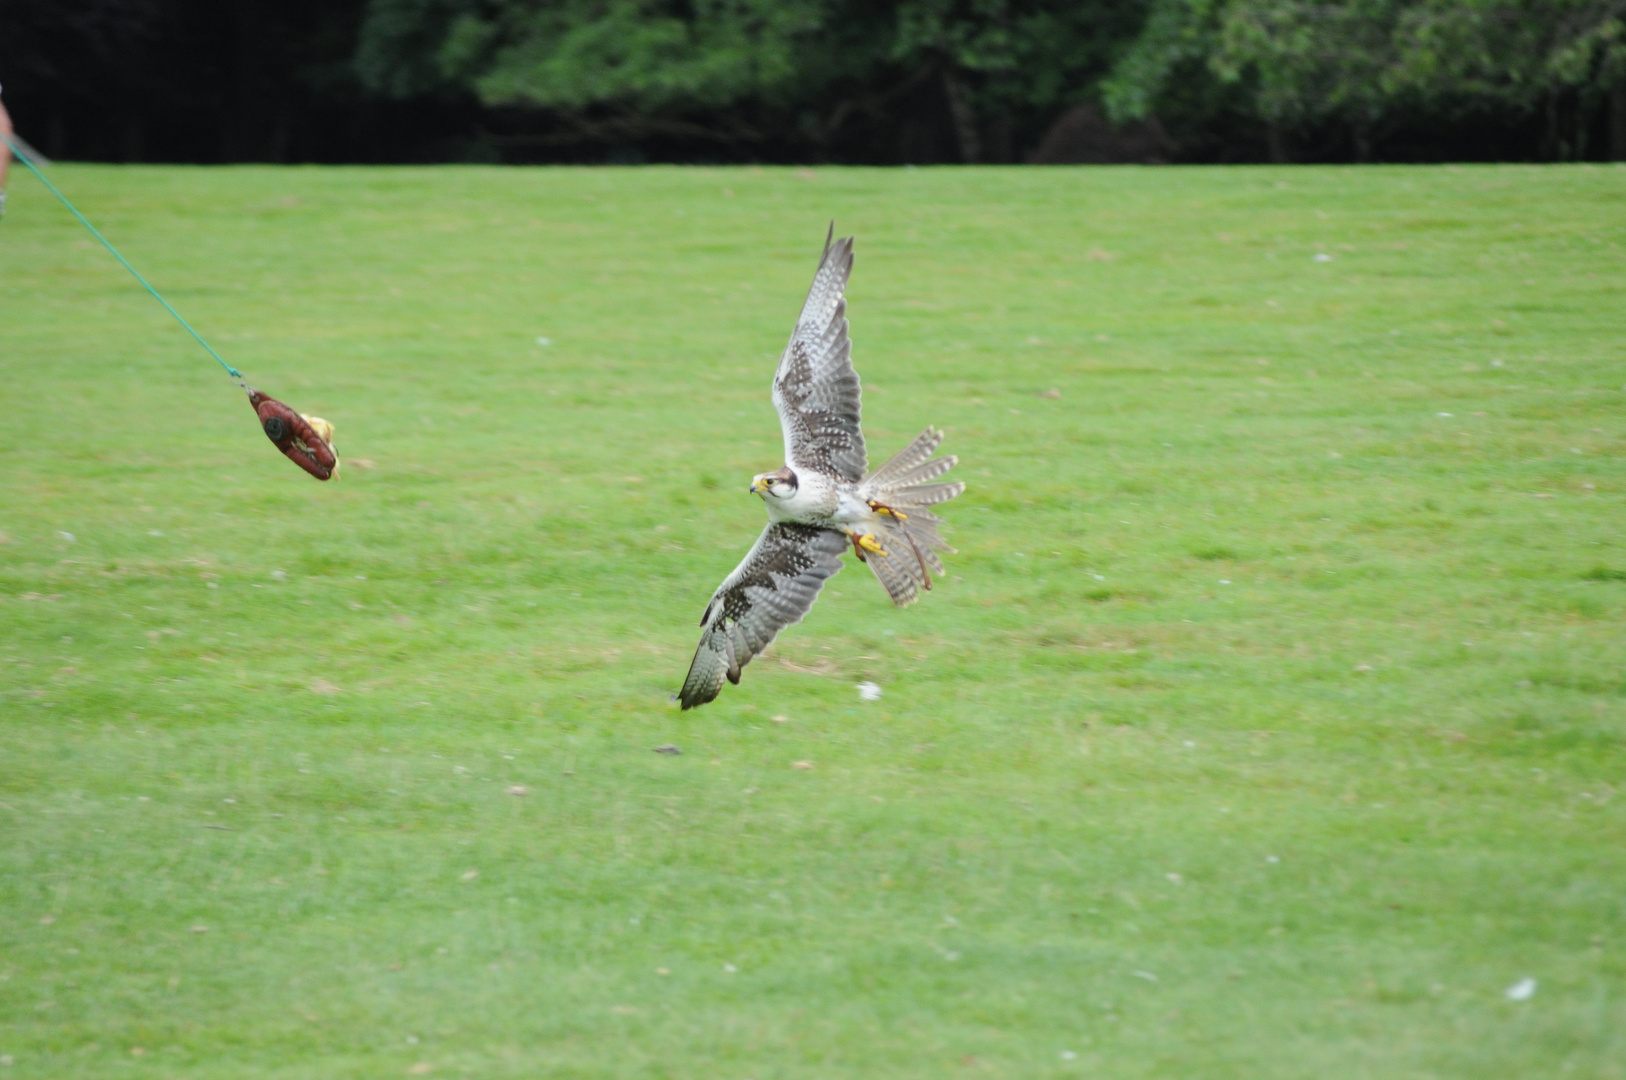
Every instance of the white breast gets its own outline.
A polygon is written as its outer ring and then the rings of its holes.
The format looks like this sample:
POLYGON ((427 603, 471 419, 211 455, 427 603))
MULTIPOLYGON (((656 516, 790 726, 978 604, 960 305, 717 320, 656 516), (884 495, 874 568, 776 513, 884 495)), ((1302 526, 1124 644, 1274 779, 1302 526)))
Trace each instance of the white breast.
POLYGON ((838 505, 832 517, 836 522, 846 525, 851 524, 868 523, 874 519, 875 515, 865 500, 858 495, 856 485, 843 484, 838 493, 838 505))

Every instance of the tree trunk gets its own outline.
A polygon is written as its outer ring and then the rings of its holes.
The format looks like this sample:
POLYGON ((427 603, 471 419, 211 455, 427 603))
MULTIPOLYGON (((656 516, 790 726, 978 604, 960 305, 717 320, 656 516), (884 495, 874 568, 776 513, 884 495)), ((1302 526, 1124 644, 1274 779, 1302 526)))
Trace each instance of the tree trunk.
POLYGON ((1009 111, 1002 111, 993 118, 989 128, 988 147, 986 154, 987 160, 994 163, 1009 164, 1016 161, 1014 130, 1014 121, 1009 111))
POLYGON ((133 111, 126 118, 121 133, 121 148, 123 161, 127 163, 140 163, 144 156, 144 126, 142 114, 133 111))
POLYGON ((270 161, 276 164, 286 164, 289 158, 289 149, 292 136, 290 111, 286 103, 279 103, 276 111, 269 142, 270 161))
POLYGON ((943 88, 949 107, 961 160, 965 164, 979 163, 983 158, 982 147, 969 98, 969 90, 953 69, 945 66, 942 76, 943 88))
POLYGON ((1594 117, 1595 97, 1584 89, 1577 94, 1575 125, 1575 137, 1573 157, 1575 161, 1585 161, 1587 158, 1590 129, 1594 117))
POLYGON ((1615 86, 1610 92, 1609 101, 1610 136, 1609 141, 1610 157, 1612 161, 1621 162, 1626 161, 1626 83, 1615 86))
POLYGON ((231 77, 223 105, 221 137, 221 157, 225 162, 274 161, 272 121, 273 110, 281 107, 274 69, 275 29, 263 0, 239 0, 229 7, 232 24, 231 77))
POLYGON ((1272 122, 1267 124, 1266 134, 1269 157, 1272 164, 1286 164, 1288 160, 1283 132, 1278 124, 1272 122))
POLYGON ((1566 158, 1564 141, 1561 134, 1557 96, 1556 92, 1549 91, 1546 98, 1546 107, 1544 141, 1545 154, 1549 160, 1563 162, 1566 158))

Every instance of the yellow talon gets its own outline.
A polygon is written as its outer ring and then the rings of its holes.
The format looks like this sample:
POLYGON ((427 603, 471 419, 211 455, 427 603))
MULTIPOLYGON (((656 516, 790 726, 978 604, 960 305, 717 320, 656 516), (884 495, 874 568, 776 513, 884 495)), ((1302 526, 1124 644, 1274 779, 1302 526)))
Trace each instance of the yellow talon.
POLYGON ((886 557, 888 554, 882 547, 880 543, 873 534, 866 534, 856 538, 857 544, 865 550, 886 557))
POLYGON ((890 507, 884 505, 872 499, 868 504, 873 511, 879 514, 893 517, 899 521, 907 520, 907 515, 890 507))

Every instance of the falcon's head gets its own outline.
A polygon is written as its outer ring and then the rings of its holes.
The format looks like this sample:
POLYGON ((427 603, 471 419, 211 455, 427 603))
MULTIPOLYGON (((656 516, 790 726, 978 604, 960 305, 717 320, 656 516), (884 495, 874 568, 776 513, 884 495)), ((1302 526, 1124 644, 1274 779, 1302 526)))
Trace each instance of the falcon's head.
POLYGON ((787 466, 773 473, 760 474, 754 477, 749 491, 766 499, 788 499, 794 497, 798 489, 798 481, 794 472, 787 466))

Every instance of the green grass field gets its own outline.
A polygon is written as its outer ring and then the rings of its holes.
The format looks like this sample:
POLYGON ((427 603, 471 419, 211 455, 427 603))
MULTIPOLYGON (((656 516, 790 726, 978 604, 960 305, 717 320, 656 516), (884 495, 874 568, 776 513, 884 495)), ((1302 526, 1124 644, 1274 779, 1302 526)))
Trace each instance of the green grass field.
POLYGON ((59 165, 52 177, 257 387, 337 422, 343 480, 315 484, 267 444, 240 392, 33 178, 15 170, 0 251, 0 1057, 10 1077, 484 1078, 1626 1077, 1626 169, 1585 168, 723 170, 124 168, 59 165), (971 489, 946 510, 951 576, 917 607, 897 612, 857 563, 713 706, 683 714, 671 700, 695 646, 700 609, 765 520, 748 478, 783 461, 767 386, 832 219, 859 238, 849 310, 873 462, 936 422, 971 489))

